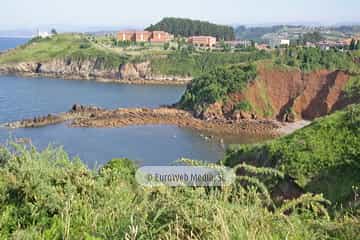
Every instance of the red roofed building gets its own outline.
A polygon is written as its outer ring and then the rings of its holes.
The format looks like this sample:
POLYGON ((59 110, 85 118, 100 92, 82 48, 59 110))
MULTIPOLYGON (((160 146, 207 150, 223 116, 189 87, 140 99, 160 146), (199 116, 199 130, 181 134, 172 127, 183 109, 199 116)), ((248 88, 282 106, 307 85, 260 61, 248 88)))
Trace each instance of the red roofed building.
POLYGON ((136 33, 135 31, 135 36, 136 42, 146 42, 150 41, 151 37, 152 37, 152 33, 148 31, 137 31, 136 33))
POLYGON ((166 32, 162 31, 153 31, 152 34, 152 39, 151 37, 150 42, 159 43, 167 42, 173 39, 173 35, 170 34, 166 32))
POLYGON ((124 32, 119 32, 118 35, 118 40, 121 41, 135 41, 136 39, 135 32, 133 31, 122 31, 124 32))
POLYGON ((188 43, 198 46, 200 46, 213 47, 216 43, 216 38, 211 36, 192 36, 188 38, 188 43))
POLYGON ((173 35, 163 31, 152 31, 154 32, 146 31, 124 31, 118 33, 118 40, 121 41, 126 41, 145 42, 162 43, 167 42, 173 39, 173 35))

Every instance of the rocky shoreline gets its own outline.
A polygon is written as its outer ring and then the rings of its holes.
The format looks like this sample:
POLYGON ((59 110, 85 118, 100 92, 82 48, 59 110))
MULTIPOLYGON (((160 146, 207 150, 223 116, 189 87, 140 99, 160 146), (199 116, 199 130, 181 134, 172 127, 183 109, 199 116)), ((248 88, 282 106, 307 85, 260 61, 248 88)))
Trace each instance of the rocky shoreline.
POLYGON ((94 80, 100 82, 122 83, 131 84, 142 84, 165 85, 185 85, 193 80, 191 77, 177 76, 171 76, 152 73, 150 62, 136 63, 129 63, 123 64, 116 68, 104 68, 98 60, 90 60, 76 61, 72 59, 55 59, 47 62, 25 62, 0 65, 0 74, 7 75, 13 75, 31 77, 37 77, 60 78, 68 80, 94 80))
POLYGON ((197 118, 190 112, 170 107, 163 107, 155 109, 143 108, 115 109, 111 110, 90 106, 84 106, 75 104, 70 111, 56 114, 52 114, 42 117, 36 117, 32 119, 26 119, 19 121, 5 124, 5 127, 12 128, 33 128, 68 122, 70 127, 97 128, 117 128, 135 125, 172 125, 204 131, 211 133, 218 134, 240 135, 244 134, 260 136, 279 136, 279 131, 280 126, 276 121, 266 120, 240 119, 242 120, 221 120, 217 119, 209 120, 204 120, 197 118))

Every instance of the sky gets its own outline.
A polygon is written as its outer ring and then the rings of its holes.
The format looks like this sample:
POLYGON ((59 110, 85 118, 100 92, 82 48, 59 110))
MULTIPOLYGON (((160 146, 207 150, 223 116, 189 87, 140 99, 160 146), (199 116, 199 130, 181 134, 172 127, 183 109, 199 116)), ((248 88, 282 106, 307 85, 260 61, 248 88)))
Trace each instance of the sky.
POLYGON ((349 22, 360 22, 360 0, 215 0, 109 0, 0 0, 0 29, 32 28, 42 26, 97 26, 129 27, 142 28, 158 21, 167 16, 182 17, 203 20, 221 24, 238 25, 242 24, 249 25, 284 23, 310 23, 331 24, 349 22))

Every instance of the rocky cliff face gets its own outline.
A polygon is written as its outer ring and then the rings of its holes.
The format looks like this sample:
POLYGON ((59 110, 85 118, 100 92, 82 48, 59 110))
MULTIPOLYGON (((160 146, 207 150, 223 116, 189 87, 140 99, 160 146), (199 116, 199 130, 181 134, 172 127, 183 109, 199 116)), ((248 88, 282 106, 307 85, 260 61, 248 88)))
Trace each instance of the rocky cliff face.
POLYGON ((105 66, 101 59, 90 59, 82 60, 67 58, 62 59, 56 59, 45 62, 31 62, 11 64, 6 64, 0 65, 0 73, 13 74, 22 74, 41 75, 68 78, 93 79, 106 79, 116 81, 142 81, 146 83, 146 81, 152 82, 185 83, 191 81, 191 78, 186 78, 175 76, 164 76, 152 74, 150 62, 136 63, 129 63, 123 64, 115 68, 110 68, 105 66))
MULTIPOLYGON (((222 104, 222 114, 228 118, 233 118, 236 104, 242 101, 247 101, 253 106, 253 113, 262 118, 274 118, 281 120, 292 121, 302 119, 312 120, 317 117, 325 115, 341 108, 352 102, 345 98, 343 90, 350 77, 346 72, 340 71, 335 71, 321 70, 309 73, 303 73, 298 70, 291 70, 269 69, 265 67, 259 67, 257 80, 252 83, 248 86, 247 90, 241 93, 236 93, 229 96, 227 101, 222 104)), ((210 107, 219 109, 218 103, 210 107)), ((360 102, 359 98, 355 101, 360 102)))

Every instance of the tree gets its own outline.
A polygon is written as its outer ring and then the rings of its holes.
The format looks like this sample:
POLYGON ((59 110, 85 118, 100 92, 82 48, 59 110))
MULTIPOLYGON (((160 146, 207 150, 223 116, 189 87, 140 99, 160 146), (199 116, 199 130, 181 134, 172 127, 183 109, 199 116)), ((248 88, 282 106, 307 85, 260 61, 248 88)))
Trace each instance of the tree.
POLYGON ((349 47, 349 50, 356 50, 357 46, 356 41, 355 39, 352 39, 349 47))
POLYGON ((305 44, 308 42, 312 43, 316 43, 322 41, 324 38, 321 34, 320 32, 315 32, 311 33, 307 33, 303 35, 301 39, 304 45, 305 44))
POLYGON ((164 47, 164 50, 168 50, 170 46, 171 45, 167 42, 166 42, 163 47, 164 47))
POLYGON ((57 32, 55 28, 54 28, 52 29, 51 30, 51 34, 56 35, 57 35, 57 32))
POLYGON ((356 50, 360 50, 360 40, 358 40, 356 46, 356 50))
POLYGON ((223 41, 221 41, 220 45, 222 49, 223 52, 230 52, 231 50, 231 46, 223 41))
POLYGON ((216 37, 218 40, 222 39, 226 41, 235 39, 235 35, 234 30, 231 26, 220 25, 214 24, 207 22, 196 20, 177 18, 165 18, 161 20, 161 21, 154 25, 150 25, 146 30, 151 31, 159 30, 168 32, 173 34, 177 36, 182 36, 186 37, 190 36, 207 35, 216 37))

